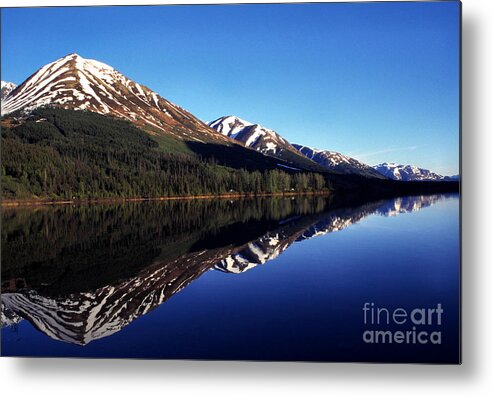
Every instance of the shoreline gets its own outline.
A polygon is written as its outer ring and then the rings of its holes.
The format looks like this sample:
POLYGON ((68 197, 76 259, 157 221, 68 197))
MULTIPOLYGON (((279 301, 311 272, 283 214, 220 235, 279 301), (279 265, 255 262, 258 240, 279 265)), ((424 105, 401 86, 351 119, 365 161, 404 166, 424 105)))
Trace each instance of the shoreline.
POLYGON ((0 204, 1 208, 11 208, 31 206, 41 206, 81 204, 93 204, 116 203, 156 201, 189 200, 216 199, 231 199, 268 197, 313 196, 326 196, 331 195, 335 192, 328 190, 326 191, 289 192, 265 193, 251 193, 219 194, 215 195, 211 194, 203 195, 181 196, 144 197, 137 197, 127 198, 123 197, 107 198, 98 198, 92 199, 88 198, 82 199, 49 200, 43 199, 9 200, 2 199, 0 204))

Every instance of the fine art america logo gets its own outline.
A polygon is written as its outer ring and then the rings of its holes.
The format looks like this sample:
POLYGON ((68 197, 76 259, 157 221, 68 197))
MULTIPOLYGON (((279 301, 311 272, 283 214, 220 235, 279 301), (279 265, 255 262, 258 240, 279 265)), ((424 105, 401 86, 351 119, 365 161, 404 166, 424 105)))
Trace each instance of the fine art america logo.
POLYGON ((363 332, 363 342, 370 344, 441 344, 442 340, 442 333, 441 328, 444 311, 441 304, 437 304, 435 308, 418 308, 410 309, 399 308, 391 309, 382 307, 378 307, 373 303, 366 302, 363 306, 363 319, 365 327, 370 327, 363 332))

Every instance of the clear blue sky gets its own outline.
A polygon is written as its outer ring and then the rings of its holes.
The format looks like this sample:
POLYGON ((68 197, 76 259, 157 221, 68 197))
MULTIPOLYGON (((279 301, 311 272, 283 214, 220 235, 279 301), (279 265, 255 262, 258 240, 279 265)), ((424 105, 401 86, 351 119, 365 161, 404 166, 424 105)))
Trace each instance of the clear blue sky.
POLYGON ((418 165, 445 174, 458 174, 459 127, 459 2, 452 2, 246 5, 6 9, 2 11, 1 71, 3 80, 20 83, 41 66, 71 52, 109 64, 130 78, 147 86, 206 121, 232 114, 276 130, 291 142, 342 152, 371 164, 387 161, 418 165))

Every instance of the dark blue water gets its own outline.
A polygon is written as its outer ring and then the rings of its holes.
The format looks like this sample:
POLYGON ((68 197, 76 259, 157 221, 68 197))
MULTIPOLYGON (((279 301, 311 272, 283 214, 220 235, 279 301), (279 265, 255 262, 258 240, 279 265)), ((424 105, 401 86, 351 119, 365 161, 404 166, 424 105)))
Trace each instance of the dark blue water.
MULTIPOLYGON (((148 229, 145 215, 131 212, 120 225, 111 223, 111 216, 117 216, 118 208, 104 209, 99 215, 105 221, 86 227, 88 213, 47 211, 36 221, 32 212, 4 213, 4 224, 12 224, 2 233, 2 247, 11 244, 13 253, 2 258, 3 315, 11 320, 2 329, 2 356, 52 356, 347 361, 366 362, 412 362, 457 363, 459 359, 459 304, 460 282, 459 242, 459 196, 448 195, 399 199, 346 206, 335 202, 312 202, 262 203, 261 216, 251 208, 227 209, 223 207, 206 209, 207 217, 201 208, 180 208, 190 223, 190 216, 205 219, 218 217, 230 210, 231 216, 212 225, 198 222, 181 227, 183 218, 171 223, 178 231, 175 236, 155 225, 148 229), (52 229, 63 227, 95 235, 79 244, 69 238, 61 242, 52 229), (415 310, 438 308, 438 303, 443 311, 437 324, 438 313, 432 311, 430 323, 414 325, 408 316, 415 310), (27 243, 28 239, 22 232, 51 236, 46 248, 55 252, 51 255, 44 252, 40 237, 40 246, 27 243), (368 332, 390 331, 392 341, 373 343, 364 342, 363 335, 368 332), (380 309, 381 324, 364 323, 364 305, 380 309), (387 323, 386 312, 392 313, 398 307, 408 315, 406 324, 387 323), (409 340, 395 342, 395 332, 411 332, 409 340), (116 251, 132 251, 138 246, 135 257, 125 252, 123 260, 116 251), (19 258, 13 250, 23 246, 27 251, 19 258), (98 242, 104 239, 101 256, 97 256, 98 242), (422 332, 423 344, 412 338, 422 332), (186 263, 189 267, 177 271, 178 263, 186 263), (115 250, 104 251, 109 243, 115 244, 115 250), (59 224, 53 219, 71 219, 75 216, 77 221, 64 220, 59 224), (134 267, 140 256, 143 265, 134 267), (87 268, 74 263, 86 261, 87 268), (157 272, 165 267, 167 276, 157 272), (87 280, 91 273, 98 279, 87 280), (92 314, 84 314, 90 305, 92 314), (434 344, 428 338, 434 332, 434 344), (104 237, 114 234, 108 242, 104 237)), ((422 319, 421 311, 414 311, 415 319, 422 319)), ((149 218, 164 219, 150 212, 149 218)))

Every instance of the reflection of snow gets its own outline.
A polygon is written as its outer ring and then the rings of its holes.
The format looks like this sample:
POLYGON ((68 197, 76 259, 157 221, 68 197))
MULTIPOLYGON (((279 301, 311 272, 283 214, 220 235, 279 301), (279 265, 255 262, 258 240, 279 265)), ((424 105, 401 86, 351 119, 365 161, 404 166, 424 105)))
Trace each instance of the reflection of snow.
POLYGON ((158 263, 131 278, 87 292, 74 293, 61 297, 44 296, 35 290, 16 292, 3 292, 1 296, 2 306, 2 326, 10 326, 19 321, 21 317, 26 318, 38 329, 53 339, 70 343, 85 345, 94 340, 109 336, 119 331, 136 319, 158 306, 185 287, 209 268, 219 258, 213 254, 207 258, 203 257, 204 251, 196 252, 167 263, 158 263))
MULTIPOLYGON (((343 209, 327 214, 326 218, 315 223, 298 232, 294 240, 292 235, 283 237, 282 233, 269 233, 258 240, 250 243, 238 253, 231 255, 217 263, 213 268, 220 271, 238 274, 275 259, 294 242, 298 242, 342 230, 372 214, 377 214, 389 217, 404 213, 415 212, 432 205, 445 197, 440 195, 431 195, 429 196, 399 197, 391 200, 364 205, 357 209, 343 209)), ((280 221, 279 224, 286 224, 290 221, 280 221)))
POLYGON ((1 327, 15 326, 16 325, 23 319, 19 316, 13 311, 8 308, 2 303, 1 318, 1 327))

